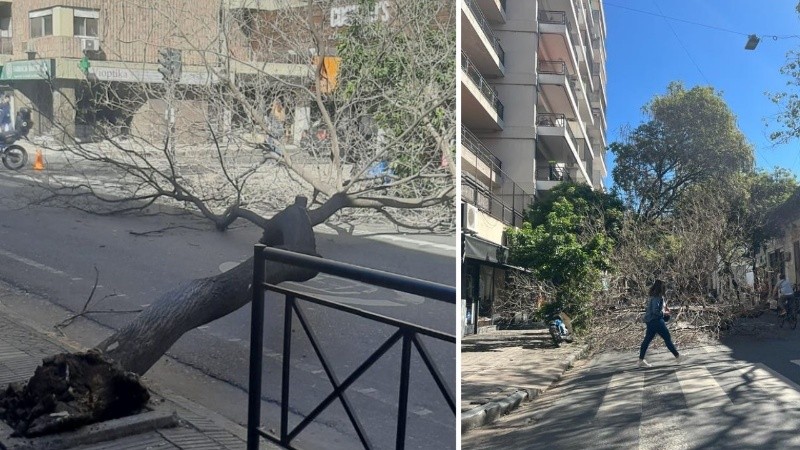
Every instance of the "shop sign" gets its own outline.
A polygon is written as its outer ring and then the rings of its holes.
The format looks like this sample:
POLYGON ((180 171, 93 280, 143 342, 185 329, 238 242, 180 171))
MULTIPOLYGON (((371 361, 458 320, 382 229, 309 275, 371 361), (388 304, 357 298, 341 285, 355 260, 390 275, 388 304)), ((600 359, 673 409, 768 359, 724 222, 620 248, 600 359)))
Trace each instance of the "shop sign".
MULTIPOLYGON (((164 82, 163 76, 158 70, 138 69, 133 69, 121 67, 99 67, 93 66, 88 69, 89 76, 99 81, 109 81, 139 83, 155 83, 159 84, 164 82)), ((210 79, 209 73, 187 72, 183 72, 178 84, 197 85, 203 85, 208 84, 210 79)))
MULTIPOLYGON (((337 28, 349 25, 352 19, 350 16, 357 13, 361 5, 347 5, 349 6, 332 7, 330 11, 330 26, 333 28, 337 28)), ((373 22, 377 21, 388 22, 390 18, 389 6, 389 2, 385 0, 377 2, 369 16, 369 20, 373 22)))
POLYGON ((46 80, 54 77, 53 60, 37 60, 15 61, 9 62, 4 65, 0 76, 0 80, 46 80))

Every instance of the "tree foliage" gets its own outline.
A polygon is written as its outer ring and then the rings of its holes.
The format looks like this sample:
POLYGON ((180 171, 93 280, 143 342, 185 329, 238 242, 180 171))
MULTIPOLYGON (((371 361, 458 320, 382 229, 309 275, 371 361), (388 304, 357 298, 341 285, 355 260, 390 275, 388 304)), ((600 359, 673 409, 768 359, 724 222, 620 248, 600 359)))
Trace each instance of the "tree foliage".
POLYGON ((510 250, 510 263, 530 269, 536 278, 553 284, 556 294, 555 305, 562 308, 581 326, 591 315, 591 296, 600 288, 601 274, 609 268, 609 258, 614 246, 618 225, 622 215, 622 203, 612 195, 592 190, 589 186, 572 183, 562 183, 551 191, 543 201, 534 203, 528 213, 528 219, 520 229, 509 229, 507 233, 510 250))
MULTIPOLYGON (((101 212, 140 211, 155 203, 176 203, 200 213, 222 231, 241 218, 263 227, 265 217, 289 204, 298 193, 310 199, 309 209, 335 221, 347 221, 357 209, 409 228, 452 227, 455 168, 453 161, 455 135, 454 6, 445 1, 389 1, 390 18, 377 20, 367 6, 351 13, 345 26, 326 21, 337 0, 299 2, 283 0, 274 3, 284 7, 273 11, 243 8, 226 8, 213 1, 199 7, 187 0, 177 6, 152 0, 113 3, 110 15, 141 17, 153 27, 129 45, 149 54, 165 42, 183 51, 184 75, 191 74, 202 81, 171 87, 156 83, 129 83, 122 92, 116 84, 93 79, 91 72, 80 90, 86 94, 68 106, 91 125, 92 138, 74 136, 70 123, 56 123, 64 138, 51 147, 69 157, 72 174, 86 173, 85 181, 50 180, 51 200, 97 212, 96 203, 84 201, 89 196, 106 202, 101 212), (91 175, 91 167, 112 171, 120 182, 111 196, 91 175), (341 57, 338 72, 327 75, 325 61, 341 57), (161 109, 174 108, 175 124, 161 109)), ((123 59, 122 50, 109 45, 106 50, 109 60, 123 59)), ((127 63, 126 69, 141 70, 142 63, 127 63)))
MULTIPOLYGON (((395 137, 411 131, 407 138, 413 141, 427 142, 429 152, 410 152, 398 146, 383 156, 396 174, 409 175, 423 170, 426 165, 440 166, 452 164, 455 147, 446 144, 454 137, 449 134, 455 103, 455 96, 436 96, 434 101, 425 101, 433 94, 455 89, 455 58, 441 57, 452 51, 451 42, 455 41, 455 27, 442 28, 433 21, 420 21, 413 18, 435 17, 438 8, 435 3, 414 2, 405 4, 404 23, 386 24, 380 21, 370 20, 367 14, 356 17, 344 33, 345 38, 338 42, 337 53, 341 58, 343 85, 337 92, 344 98, 358 97, 369 100, 361 102, 378 127, 395 137), (403 95, 393 95, 394 102, 386 102, 393 91, 403 95), (398 108, 397 101, 405 103, 398 108), (393 39, 386 39, 387 35, 393 35, 393 39), (363 84, 364 78, 372 81, 363 84), (405 31, 396 33, 397 28, 405 31)), ((361 0, 361 6, 370 12, 374 7, 375 0, 361 0)))
POLYGON ((728 177, 738 173, 752 171, 754 161, 752 148, 736 125, 736 119, 718 92, 712 88, 697 86, 687 90, 681 83, 673 82, 668 86, 666 95, 656 97, 643 108, 649 120, 633 129, 624 141, 611 143, 610 150, 615 154, 616 162, 612 174, 616 188, 629 206, 644 220, 653 220, 672 213, 677 203, 688 189, 706 181, 728 177))

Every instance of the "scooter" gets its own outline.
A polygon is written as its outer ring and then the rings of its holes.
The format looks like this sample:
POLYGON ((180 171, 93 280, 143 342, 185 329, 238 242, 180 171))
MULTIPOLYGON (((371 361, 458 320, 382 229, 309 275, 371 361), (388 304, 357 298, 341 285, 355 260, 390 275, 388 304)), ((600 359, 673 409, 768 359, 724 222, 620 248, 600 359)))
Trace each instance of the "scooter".
POLYGON ((557 311, 550 319, 548 323, 548 329, 554 344, 558 347, 564 342, 570 343, 573 341, 573 337, 569 331, 565 323, 565 320, 569 320, 569 317, 561 311, 557 311))
POLYGON ((26 150, 21 146, 14 143, 20 139, 26 138, 33 124, 31 117, 31 111, 27 108, 20 108, 16 115, 15 130, 0 132, 0 159, 3 165, 10 170, 18 170, 24 166, 28 160, 28 156, 26 150))

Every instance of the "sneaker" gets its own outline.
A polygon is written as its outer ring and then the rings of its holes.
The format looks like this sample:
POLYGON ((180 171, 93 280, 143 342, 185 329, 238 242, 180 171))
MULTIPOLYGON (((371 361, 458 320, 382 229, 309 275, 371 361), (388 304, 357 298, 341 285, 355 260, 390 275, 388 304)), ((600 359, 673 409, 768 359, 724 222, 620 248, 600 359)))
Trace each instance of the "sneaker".
POLYGON ((637 364, 637 367, 651 367, 651 364, 646 361, 647 360, 641 359, 640 359, 637 364))
POLYGON ((676 365, 677 364, 682 364, 684 361, 685 363, 685 357, 682 355, 680 355, 675 358, 676 365))

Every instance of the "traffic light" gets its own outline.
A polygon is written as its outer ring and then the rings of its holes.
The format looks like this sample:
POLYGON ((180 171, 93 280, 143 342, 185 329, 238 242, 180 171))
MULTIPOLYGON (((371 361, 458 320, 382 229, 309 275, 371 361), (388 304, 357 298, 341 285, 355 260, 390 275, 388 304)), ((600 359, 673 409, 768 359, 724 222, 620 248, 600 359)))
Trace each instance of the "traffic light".
POLYGON ((169 48, 163 48, 158 50, 158 62, 160 66, 158 70, 162 75, 165 82, 176 82, 180 79, 182 71, 181 52, 180 50, 169 48))

